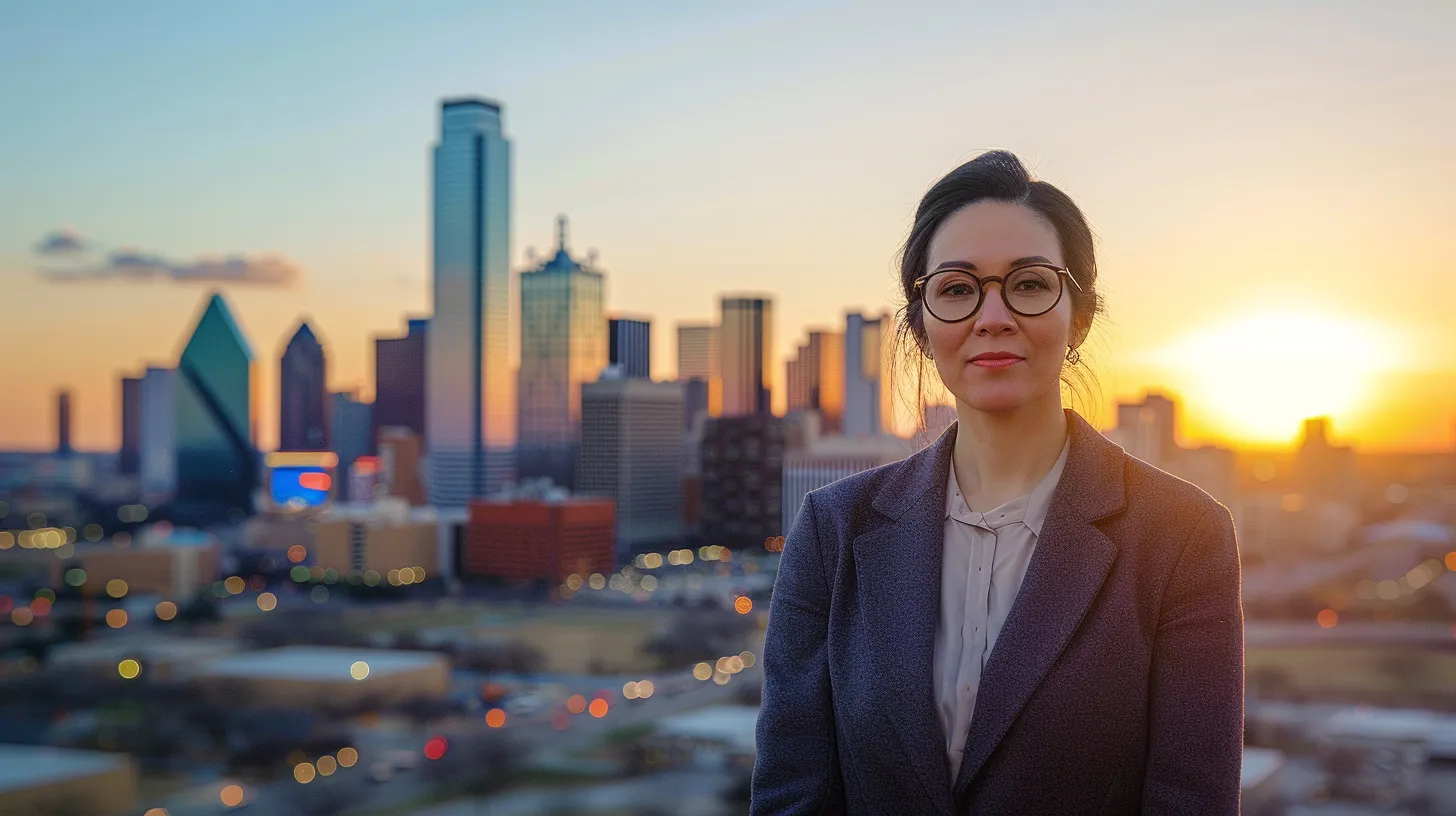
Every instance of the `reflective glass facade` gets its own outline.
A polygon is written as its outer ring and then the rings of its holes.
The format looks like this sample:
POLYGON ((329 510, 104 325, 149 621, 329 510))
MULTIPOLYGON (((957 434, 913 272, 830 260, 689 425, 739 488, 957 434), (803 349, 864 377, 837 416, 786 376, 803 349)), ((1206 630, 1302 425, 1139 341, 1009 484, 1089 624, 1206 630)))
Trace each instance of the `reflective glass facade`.
POLYGON ((174 420, 177 470, 174 518, 187 524, 207 524, 239 521, 252 512, 252 494, 257 483, 253 428, 257 390, 253 354, 221 294, 212 295, 179 360, 174 391, 174 420))
POLYGON ((471 498, 491 494, 513 479, 513 451, 516 440, 515 404, 507 356, 509 310, 510 144, 503 134, 500 106, 482 99, 444 101, 441 113, 441 134, 433 155, 433 314, 427 341, 426 420, 430 499, 438 506, 461 507, 471 498))

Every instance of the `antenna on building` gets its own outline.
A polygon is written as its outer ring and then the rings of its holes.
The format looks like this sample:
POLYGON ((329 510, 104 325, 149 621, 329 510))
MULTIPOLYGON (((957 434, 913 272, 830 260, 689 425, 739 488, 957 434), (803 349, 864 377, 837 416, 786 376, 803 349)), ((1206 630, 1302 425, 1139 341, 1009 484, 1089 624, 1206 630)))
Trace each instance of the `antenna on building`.
POLYGON ((567 249, 567 216, 564 214, 559 214, 556 218, 558 234, 558 249, 564 251, 567 249))

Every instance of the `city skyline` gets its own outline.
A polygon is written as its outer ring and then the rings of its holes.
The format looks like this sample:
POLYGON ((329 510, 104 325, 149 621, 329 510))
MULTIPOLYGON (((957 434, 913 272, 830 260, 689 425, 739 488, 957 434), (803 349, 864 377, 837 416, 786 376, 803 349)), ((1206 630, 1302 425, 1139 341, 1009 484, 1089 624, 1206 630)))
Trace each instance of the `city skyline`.
MULTIPOLYGON (((218 278, 255 347, 272 349, 303 318, 330 340, 330 389, 371 393, 373 338, 430 311, 428 154, 440 100, 463 92, 501 100, 519 153, 513 181, 511 275, 526 267, 525 250, 550 246, 549 218, 570 211, 614 273, 606 308, 649 316, 663 328, 713 318, 722 292, 767 291, 775 301, 775 380, 804 331, 841 328, 844 312, 896 306, 891 263, 918 196, 937 176, 985 147, 1008 147, 1084 206, 1101 240, 1099 263, 1110 312, 1088 347, 1104 401, 1088 417, 1110 425, 1112 401, 1154 389, 1180 395, 1189 439, 1232 444, 1293 443, 1303 417, 1330 414, 1335 437, 1369 449, 1450 449, 1456 404, 1456 346, 1443 312, 1456 295, 1451 199, 1443 193, 1453 159, 1437 138, 1456 122, 1451 57, 1439 44, 1443 9, 1412 3, 1368 10, 1285 3, 1176 13, 1133 2, 1112 15, 912 10, 892 19, 865 8, 750 5, 728 12, 632 7, 620 24, 579 6, 557 30, 574 56, 563 64, 528 47, 541 12, 457 10, 408 25, 388 15, 347 42, 315 37, 316 54, 301 43, 337 21, 311 11, 291 34, 268 34, 257 21, 238 20, 236 39, 199 35, 223 70, 245 58, 248 38, 279 37, 274 73, 234 77, 225 93, 200 93, 154 11, 66 23, 45 8, 6 11, 0 50, 33 62, 39 82, 0 91, 16 125, 0 136, 0 154, 28 157, 6 170, 8 198, 0 204, 0 269, 11 295, 0 311, 0 346, 42 349, 7 361, 0 374, 17 386, 0 405, 0 449, 49 449, 56 391, 75 393, 74 444, 81 451, 118 448, 121 375, 175 362, 189 317, 218 278), (353 69, 269 101, 282 76, 296 74, 304 54, 353 69), (143 55, 106 71, 81 56, 121 32, 143 55), (1415 302, 1366 283, 1375 269, 1405 270, 1422 294, 1415 302), (496 54, 450 56, 483 30, 523 33, 496 54), (1015 61, 1014 42, 1058 40, 1035 66, 1015 61), (949 49, 958 29, 1002 32, 974 49, 949 49), (236 127, 235 110, 257 114, 268 127, 236 127), (75 253, 88 248, 110 265, 87 267, 75 253), (1017 66, 985 83, 983 64, 1017 66), (125 99, 156 115, 126 116, 125 99), (84 127, 96 115, 120 126, 84 127), (824 34, 803 49, 806 30, 824 34), (1156 59, 1157 77, 1137 68, 1156 59)), ((259 445, 276 445, 276 360, 260 359, 259 445)), ((654 345, 653 377, 671 376, 672 341, 654 345)))

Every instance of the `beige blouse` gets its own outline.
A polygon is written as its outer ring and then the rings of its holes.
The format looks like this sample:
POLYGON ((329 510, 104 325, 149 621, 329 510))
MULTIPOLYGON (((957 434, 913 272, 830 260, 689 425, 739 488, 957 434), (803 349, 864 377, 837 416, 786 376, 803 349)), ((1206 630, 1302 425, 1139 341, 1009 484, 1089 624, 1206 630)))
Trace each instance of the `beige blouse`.
POLYGON ((961 494, 952 459, 946 492, 940 615, 934 650, 934 693, 945 736, 950 778, 956 780, 978 692, 980 675, 1019 590, 1040 533, 1052 495, 1067 461, 1070 433, 1059 458, 1040 482, 1029 492, 984 513, 971 511, 961 494))

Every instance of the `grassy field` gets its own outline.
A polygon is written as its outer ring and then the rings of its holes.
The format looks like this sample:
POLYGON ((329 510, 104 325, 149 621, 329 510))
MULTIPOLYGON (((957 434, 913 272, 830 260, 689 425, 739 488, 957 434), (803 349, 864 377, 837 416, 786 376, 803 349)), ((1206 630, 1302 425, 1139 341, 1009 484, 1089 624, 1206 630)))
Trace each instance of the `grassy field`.
POLYGON ((1402 645, 1372 646, 1328 646, 1270 649, 1254 648, 1246 652, 1246 674, 1251 689, 1257 684, 1272 692, 1282 685, 1292 692, 1311 696, 1388 702, 1407 694, 1415 700, 1429 701, 1449 697, 1456 706, 1456 653, 1402 645))

